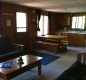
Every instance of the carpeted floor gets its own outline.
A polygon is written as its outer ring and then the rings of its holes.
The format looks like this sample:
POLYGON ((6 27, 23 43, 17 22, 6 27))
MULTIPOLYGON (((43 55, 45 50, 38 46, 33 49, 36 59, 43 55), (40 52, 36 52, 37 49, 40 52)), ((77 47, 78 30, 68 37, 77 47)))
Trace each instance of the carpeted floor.
POLYGON ((82 51, 86 52, 86 47, 82 47, 74 46, 68 46, 68 49, 71 50, 76 51, 80 51, 78 52, 82 51))
MULTIPOLYGON (((42 74, 40 77, 38 74, 38 68, 36 67, 31 70, 24 73, 12 79, 13 80, 53 80, 57 78, 61 73, 67 69, 75 62, 77 58, 77 54, 79 51, 78 50, 74 51, 73 48, 69 47, 68 48, 68 52, 64 53, 57 53, 57 54, 51 51, 41 50, 38 51, 41 52, 51 54, 55 56, 59 56, 62 57, 58 59, 45 66, 46 65, 42 65, 42 74)), ((0 80, 2 80, 1 78, 0 80)))

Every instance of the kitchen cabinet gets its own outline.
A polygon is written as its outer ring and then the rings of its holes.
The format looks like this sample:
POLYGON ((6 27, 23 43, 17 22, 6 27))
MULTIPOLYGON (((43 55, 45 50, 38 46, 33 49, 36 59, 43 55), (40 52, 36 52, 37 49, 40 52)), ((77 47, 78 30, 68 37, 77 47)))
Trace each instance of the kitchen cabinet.
POLYGON ((62 35, 66 35, 68 39, 66 40, 68 40, 70 45, 72 45, 84 47, 85 45, 86 34, 82 34, 74 33, 62 33, 62 35))

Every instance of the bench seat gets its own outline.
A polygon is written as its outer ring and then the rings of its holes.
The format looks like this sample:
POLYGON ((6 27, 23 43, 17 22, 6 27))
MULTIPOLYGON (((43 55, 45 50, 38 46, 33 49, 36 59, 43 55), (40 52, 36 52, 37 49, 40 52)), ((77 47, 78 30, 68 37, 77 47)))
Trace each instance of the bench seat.
POLYGON ((48 48, 52 48, 57 54, 58 50, 59 44, 51 42, 40 41, 36 41, 36 47, 37 49, 41 47, 48 48))

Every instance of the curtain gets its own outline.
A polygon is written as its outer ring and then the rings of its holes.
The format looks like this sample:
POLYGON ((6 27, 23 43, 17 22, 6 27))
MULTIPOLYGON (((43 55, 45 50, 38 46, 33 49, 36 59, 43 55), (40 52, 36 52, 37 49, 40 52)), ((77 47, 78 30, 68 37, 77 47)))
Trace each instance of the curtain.
POLYGON ((51 12, 48 12, 49 24, 51 24, 51 12))
POLYGON ((52 31, 51 27, 52 25, 51 16, 51 12, 48 12, 48 19, 49 23, 48 21, 49 26, 49 34, 51 34, 50 30, 51 31, 52 31))
POLYGON ((37 31, 40 31, 39 24, 40 19, 41 15, 41 10, 37 9, 39 10, 36 10, 37 22, 37 31))

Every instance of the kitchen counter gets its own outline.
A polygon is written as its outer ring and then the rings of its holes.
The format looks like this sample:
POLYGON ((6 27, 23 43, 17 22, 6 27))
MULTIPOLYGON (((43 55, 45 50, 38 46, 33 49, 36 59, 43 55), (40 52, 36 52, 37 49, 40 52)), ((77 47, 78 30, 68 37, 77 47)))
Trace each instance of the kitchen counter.
POLYGON ((85 47, 86 45, 85 46, 86 42, 86 31, 80 31, 82 32, 78 31, 64 31, 59 33, 61 33, 61 35, 66 36, 67 36, 67 39, 65 39, 69 41, 69 44, 78 46, 82 46, 85 47))
POLYGON ((60 33, 66 33, 77 34, 86 34, 86 31, 63 31, 60 33))

